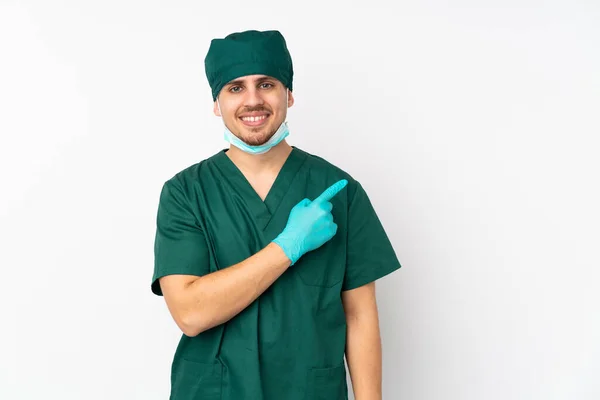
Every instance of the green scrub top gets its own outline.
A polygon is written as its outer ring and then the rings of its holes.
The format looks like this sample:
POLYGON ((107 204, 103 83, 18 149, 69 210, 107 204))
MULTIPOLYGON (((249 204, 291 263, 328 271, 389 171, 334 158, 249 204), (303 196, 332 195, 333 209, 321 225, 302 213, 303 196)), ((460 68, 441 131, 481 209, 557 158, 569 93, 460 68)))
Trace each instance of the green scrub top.
POLYGON ((238 263, 258 252, 271 242, 285 228, 291 208, 305 198, 314 199, 335 182, 346 178, 349 185, 332 199, 334 220, 338 227, 336 235, 317 250, 306 253, 249 306, 227 322, 192 337, 182 336, 175 352, 171 370, 171 400, 346 400, 348 393, 344 360, 346 340, 346 321, 340 292, 362 286, 400 268, 400 263, 363 187, 347 173, 321 158, 293 146, 264 202, 223 149, 211 157, 183 170, 164 183, 160 196, 155 243, 155 263, 151 289, 157 295, 162 295, 158 278, 172 274, 204 275, 238 263))

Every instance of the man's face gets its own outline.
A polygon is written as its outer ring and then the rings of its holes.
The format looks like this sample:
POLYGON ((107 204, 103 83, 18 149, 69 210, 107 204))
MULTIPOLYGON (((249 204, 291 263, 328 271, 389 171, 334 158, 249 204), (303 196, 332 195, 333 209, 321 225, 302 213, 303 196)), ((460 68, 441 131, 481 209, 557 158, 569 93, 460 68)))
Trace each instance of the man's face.
POLYGON ((261 145, 267 142, 274 134, 286 118, 287 108, 292 106, 294 102, 292 94, 279 80, 265 75, 251 75, 242 77, 229 82, 223 87, 218 96, 218 105, 215 100, 214 110, 215 116, 222 116, 226 127, 236 136, 249 145, 261 145), (288 92, 288 98, 286 106, 286 92, 288 92))

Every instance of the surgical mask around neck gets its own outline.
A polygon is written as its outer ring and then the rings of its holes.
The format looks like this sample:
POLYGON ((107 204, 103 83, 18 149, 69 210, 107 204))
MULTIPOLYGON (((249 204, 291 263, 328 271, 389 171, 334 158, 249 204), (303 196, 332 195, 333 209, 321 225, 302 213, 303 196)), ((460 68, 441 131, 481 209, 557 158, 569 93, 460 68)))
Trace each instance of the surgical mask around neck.
MULTIPOLYGON (((264 154, 279 143, 289 135, 289 129, 286 121, 284 121, 272 137, 264 144, 256 146, 247 144, 236 136, 225 126, 224 133, 224 139, 231 144, 243 151, 250 154, 264 154)), ((288 93, 286 89, 286 110, 287 108, 288 93)), ((220 111, 220 104, 217 99, 218 106, 220 111)))

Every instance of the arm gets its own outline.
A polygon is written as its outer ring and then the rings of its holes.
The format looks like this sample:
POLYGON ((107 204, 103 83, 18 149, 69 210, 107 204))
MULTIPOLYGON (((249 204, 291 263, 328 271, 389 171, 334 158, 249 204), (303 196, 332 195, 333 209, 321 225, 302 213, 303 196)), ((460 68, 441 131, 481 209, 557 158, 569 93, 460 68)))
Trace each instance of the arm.
POLYGON ((290 260, 278 245, 270 242, 265 248, 243 261, 230 267, 200 277, 192 275, 168 275, 160 278, 159 282, 170 313, 181 330, 188 336, 195 336, 204 331, 227 321, 243 310, 268 288, 291 264, 290 260))
POLYGON ((347 180, 341 180, 327 189, 315 200, 304 199, 292 208, 285 228, 272 242, 260 251, 237 264, 212 273, 207 272, 209 251, 202 247, 203 233, 195 223, 195 218, 187 205, 187 200, 180 190, 167 184, 163 188, 157 221, 157 238, 155 244, 155 272, 170 313, 185 335, 194 336, 229 320, 246 308, 307 251, 314 250, 333 237, 337 229, 331 214, 332 204, 328 201, 347 185, 347 180), (160 265, 168 265, 170 273, 161 270, 160 265))
POLYGON ((342 292, 342 298, 347 324, 347 333, 346 356, 354 393, 356 400, 382 400, 382 364, 381 343, 375 291, 375 281, 355 289, 342 292))

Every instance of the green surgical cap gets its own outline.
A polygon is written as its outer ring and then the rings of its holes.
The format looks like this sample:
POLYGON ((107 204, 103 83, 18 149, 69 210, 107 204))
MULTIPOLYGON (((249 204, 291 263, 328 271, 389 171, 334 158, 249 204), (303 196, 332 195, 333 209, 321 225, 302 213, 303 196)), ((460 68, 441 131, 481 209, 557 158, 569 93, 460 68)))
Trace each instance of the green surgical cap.
POLYGON ((216 101, 218 95, 222 88, 231 80, 244 76, 257 74, 270 76, 279 80, 291 91, 292 90, 293 70, 292 61, 284 38, 280 32, 275 30, 263 31, 250 30, 231 34, 222 39, 213 39, 205 59, 205 70, 212 93, 213 101, 216 101))

